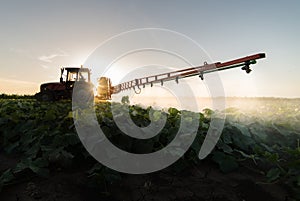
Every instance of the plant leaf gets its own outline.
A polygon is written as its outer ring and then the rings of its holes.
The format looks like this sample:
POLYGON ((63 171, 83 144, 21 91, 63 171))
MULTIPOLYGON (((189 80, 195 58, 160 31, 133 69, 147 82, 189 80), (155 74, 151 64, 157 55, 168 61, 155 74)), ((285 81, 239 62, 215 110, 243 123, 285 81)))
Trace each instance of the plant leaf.
POLYGON ((271 168, 273 169, 269 170, 266 176, 267 176, 269 182, 271 182, 279 178, 280 176, 280 169, 278 168, 271 168))

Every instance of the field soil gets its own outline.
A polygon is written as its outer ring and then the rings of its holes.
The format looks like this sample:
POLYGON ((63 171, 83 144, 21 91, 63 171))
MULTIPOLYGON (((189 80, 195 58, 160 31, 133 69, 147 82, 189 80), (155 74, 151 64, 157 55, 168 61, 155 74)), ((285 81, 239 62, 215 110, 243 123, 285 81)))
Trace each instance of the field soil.
MULTIPOLYGON (((194 200, 200 201, 205 200, 218 201, 258 201, 256 200, 280 201, 289 200, 289 193, 278 183, 265 183, 265 178, 262 174, 251 168, 252 164, 246 164, 233 172, 225 174, 220 171, 216 164, 208 160, 203 160, 200 164, 187 167, 181 172, 177 174, 170 168, 154 173, 141 175, 133 175, 123 174, 120 181, 103 185, 94 185, 90 183, 86 173, 86 167, 73 168, 68 170, 61 170, 53 171, 49 178, 42 178, 29 173, 20 178, 12 184, 5 186, 3 190, 0 194, 0 201, 31 201, 35 200, 46 201, 83 201, 87 200, 112 201, 150 201, 157 200, 161 201, 168 200, 194 200)), ((15 166, 18 161, 18 156, 12 155, 8 155, 0 153, 0 171, 15 166)))

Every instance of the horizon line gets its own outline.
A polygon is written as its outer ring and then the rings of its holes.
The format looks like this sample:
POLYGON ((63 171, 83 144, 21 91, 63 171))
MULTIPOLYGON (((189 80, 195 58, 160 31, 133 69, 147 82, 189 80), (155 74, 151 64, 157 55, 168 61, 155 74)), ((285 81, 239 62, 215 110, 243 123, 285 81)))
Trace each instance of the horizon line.
MULTIPOLYGON (((218 98, 216 99, 221 98, 250 98, 248 99, 257 98, 262 98, 266 99, 270 98, 277 99, 300 99, 300 97, 293 97, 275 96, 219 96, 215 97, 203 96, 198 96, 195 98, 207 98, 209 99, 218 98)), ((13 96, 34 96, 34 94, 18 94, 16 93, 14 94, 0 93, 0 95, 13 96)), ((175 98, 177 97, 169 96, 143 96, 144 98, 150 97, 148 98, 152 97, 169 98, 175 98)), ((192 96, 183 96, 183 98, 189 98, 192 96)))

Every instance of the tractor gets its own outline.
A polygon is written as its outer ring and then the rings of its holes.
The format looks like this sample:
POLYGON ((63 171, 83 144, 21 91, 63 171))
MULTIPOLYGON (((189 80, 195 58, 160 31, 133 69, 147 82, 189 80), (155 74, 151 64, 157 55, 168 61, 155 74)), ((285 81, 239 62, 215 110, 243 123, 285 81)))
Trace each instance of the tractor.
POLYGON ((61 72, 60 81, 58 82, 43 83, 40 87, 40 92, 36 93, 35 96, 38 101, 55 101, 65 99, 71 99, 72 97, 73 90, 75 83, 79 84, 84 87, 84 89, 88 92, 92 92, 93 90, 93 85, 90 80, 90 69, 86 68, 85 68, 81 67, 63 67, 61 68, 61 72))

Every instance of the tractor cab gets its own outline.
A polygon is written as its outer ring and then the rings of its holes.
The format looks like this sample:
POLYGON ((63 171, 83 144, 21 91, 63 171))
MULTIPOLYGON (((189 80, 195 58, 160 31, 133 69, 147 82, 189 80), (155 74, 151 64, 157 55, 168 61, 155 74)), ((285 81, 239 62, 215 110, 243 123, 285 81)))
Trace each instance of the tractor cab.
POLYGON ((90 81, 90 69, 81 67, 62 67, 61 70, 60 78, 59 82, 43 83, 40 87, 40 92, 39 92, 35 95, 37 99, 38 100, 45 101, 49 101, 65 99, 71 99, 74 86, 75 82, 76 82, 82 85, 79 86, 84 86, 84 88, 88 91, 93 90, 93 86, 91 82, 90 81))
POLYGON ((90 70, 87 68, 69 67, 64 67, 66 68, 61 68, 61 72, 60 83, 65 84, 67 90, 69 89, 73 89, 74 85, 74 83, 78 81, 83 82, 90 82, 90 70))

